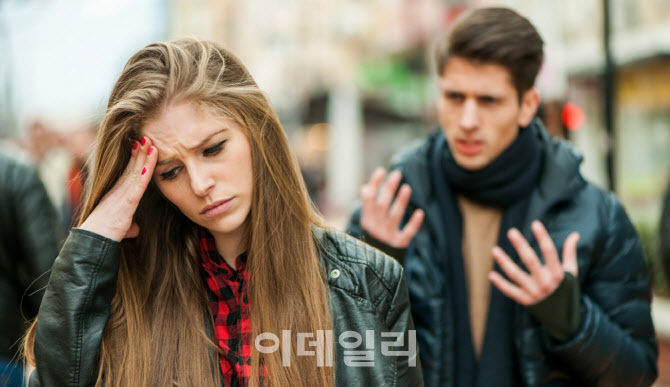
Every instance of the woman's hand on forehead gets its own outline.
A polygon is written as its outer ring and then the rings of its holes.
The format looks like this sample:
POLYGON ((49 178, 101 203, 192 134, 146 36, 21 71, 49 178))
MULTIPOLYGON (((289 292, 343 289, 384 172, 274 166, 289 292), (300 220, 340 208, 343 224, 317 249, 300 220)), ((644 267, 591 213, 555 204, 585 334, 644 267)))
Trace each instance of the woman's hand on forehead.
POLYGON ((154 172, 158 156, 158 152, 148 137, 144 137, 139 141, 134 141, 131 157, 124 172, 113 187, 103 198, 79 228, 93 232, 116 241, 120 241, 125 238, 135 238, 140 234, 139 226, 133 222, 134 214, 154 172))

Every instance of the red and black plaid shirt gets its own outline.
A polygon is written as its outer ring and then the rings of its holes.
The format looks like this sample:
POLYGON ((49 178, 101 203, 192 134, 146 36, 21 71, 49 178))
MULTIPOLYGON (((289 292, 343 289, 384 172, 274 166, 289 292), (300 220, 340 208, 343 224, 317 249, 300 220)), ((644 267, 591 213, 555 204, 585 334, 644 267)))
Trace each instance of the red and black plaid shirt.
POLYGON ((249 314, 249 301, 244 284, 249 281, 249 274, 246 268, 246 254, 244 253, 237 257, 235 261, 236 269, 231 268, 217 251, 214 238, 207 230, 200 227, 200 254, 202 265, 202 276, 207 285, 210 297, 210 305, 214 319, 216 342, 225 355, 220 357, 220 364, 223 375, 224 386, 246 386, 251 373, 250 358, 251 354, 251 324, 249 314))

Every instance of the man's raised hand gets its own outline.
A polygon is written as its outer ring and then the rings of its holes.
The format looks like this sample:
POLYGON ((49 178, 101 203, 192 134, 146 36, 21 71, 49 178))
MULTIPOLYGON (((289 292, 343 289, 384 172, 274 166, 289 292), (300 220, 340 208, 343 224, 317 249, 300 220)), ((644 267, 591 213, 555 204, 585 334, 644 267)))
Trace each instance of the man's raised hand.
POLYGON ((360 191, 362 202, 361 218, 360 223, 362 228, 370 235, 380 241, 392 247, 399 248, 406 248, 418 231, 424 219, 424 212, 420 209, 415 210, 406 225, 402 229, 398 228, 407 208, 411 194, 411 188, 408 184, 404 184, 398 189, 402 177, 400 172, 396 171, 391 172, 382 186, 387 171, 379 166, 373 173, 369 181, 362 186, 360 191))

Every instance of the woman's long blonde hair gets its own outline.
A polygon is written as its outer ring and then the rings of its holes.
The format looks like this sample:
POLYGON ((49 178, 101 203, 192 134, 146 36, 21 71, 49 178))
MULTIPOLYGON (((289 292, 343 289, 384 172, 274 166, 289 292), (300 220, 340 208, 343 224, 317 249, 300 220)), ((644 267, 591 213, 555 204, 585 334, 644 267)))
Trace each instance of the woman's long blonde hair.
MULTIPOLYGON (((252 334, 252 385, 291 386, 333 386, 333 367, 317 367, 316 356, 297 356, 295 342, 292 343, 291 365, 283 368, 280 349, 270 354, 259 354, 253 342, 260 333, 273 333, 280 338, 282 330, 291 330, 294 339, 298 332, 314 333, 333 328, 329 312, 325 275, 319 259, 311 226, 322 222, 309 199, 300 173, 281 125, 266 99, 242 63, 233 55, 210 42, 186 39, 163 43, 151 44, 134 55, 126 65, 112 92, 98 136, 98 146, 79 223, 83 222, 120 177, 130 157, 133 141, 140 138, 143 125, 163 107, 182 101, 192 102, 210 112, 230 117, 246 130, 251 148, 254 178, 251 212, 247 221, 247 244, 252 334)), ((141 230, 139 238, 123 241, 117 289, 112 301, 110 317, 104 331, 99 360, 98 386, 169 386, 176 382, 181 386, 211 386, 220 384, 219 350, 213 340, 212 319, 205 287, 201 278, 196 226, 163 197, 154 184, 150 184, 141 201, 134 218, 141 230)), ((26 336, 26 360, 34 365, 35 322, 26 336)))

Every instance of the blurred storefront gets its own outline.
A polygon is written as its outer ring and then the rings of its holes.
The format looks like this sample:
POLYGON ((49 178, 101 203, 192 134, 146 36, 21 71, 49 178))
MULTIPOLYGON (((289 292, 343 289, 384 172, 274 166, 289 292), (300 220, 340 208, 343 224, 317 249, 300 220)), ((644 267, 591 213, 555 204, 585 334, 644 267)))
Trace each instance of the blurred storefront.
POLYGON ((618 148, 617 168, 621 181, 617 188, 621 197, 636 213, 639 219, 657 223, 660 212, 660 199, 667 184, 668 171, 670 164, 670 58, 658 57, 650 57, 638 63, 628 65, 620 69, 618 76, 617 96, 620 109, 618 113, 619 130, 617 138, 618 148))
POLYGON ((500 2, 517 8, 535 22, 547 41, 547 51, 555 51, 555 55, 548 55, 547 60, 555 59, 554 67, 562 67, 565 79, 564 92, 551 94, 576 103, 584 110, 586 119, 582 129, 571 134, 571 138, 584 154, 583 172, 590 179, 603 187, 607 187, 605 156, 608 146, 614 146, 615 190, 636 223, 657 224, 660 211, 660 199, 667 184, 668 170, 670 166, 670 105, 670 37, 670 2, 663 0, 610 0, 611 18, 611 47, 616 68, 615 77, 615 136, 610 141, 606 134, 603 117, 604 101, 602 76, 604 65, 603 42, 603 0, 567 0, 558 4, 554 2, 536 2, 512 1, 500 2))
POLYGON ((171 37, 192 36, 214 40, 238 55, 245 63, 277 111, 297 154, 314 198, 322 211, 335 226, 342 226, 358 195, 359 188, 376 165, 386 165, 392 152, 435 125, 424 123, 434 116, 432 109, 434 92, 426 52, 431 40, 444 29, 452 8, 442 1, 374 0, 365 2, 350 0, 300 0, 276 2, 263 0, 221 2, 212 0, 174 0, 172 4, 170 33, 171 37))

